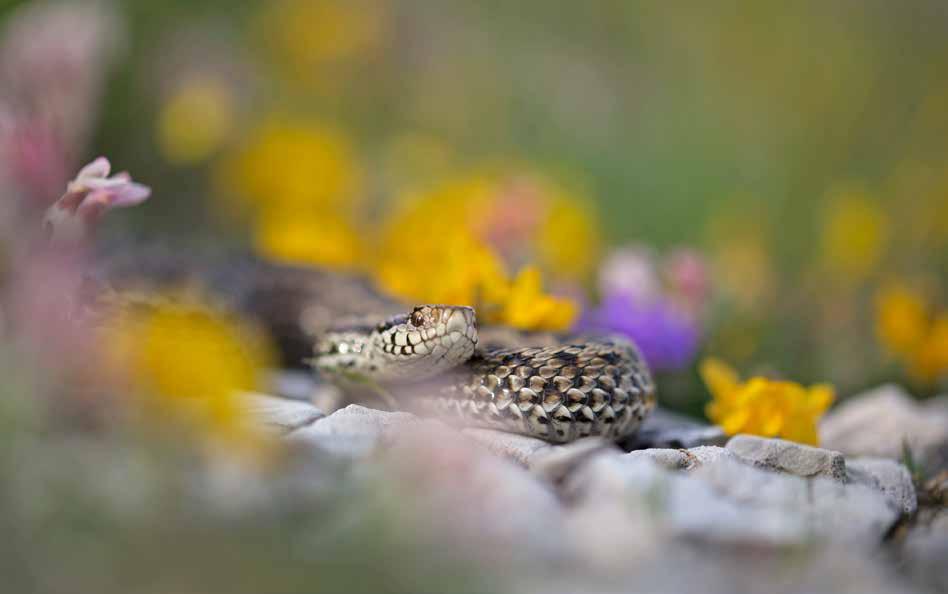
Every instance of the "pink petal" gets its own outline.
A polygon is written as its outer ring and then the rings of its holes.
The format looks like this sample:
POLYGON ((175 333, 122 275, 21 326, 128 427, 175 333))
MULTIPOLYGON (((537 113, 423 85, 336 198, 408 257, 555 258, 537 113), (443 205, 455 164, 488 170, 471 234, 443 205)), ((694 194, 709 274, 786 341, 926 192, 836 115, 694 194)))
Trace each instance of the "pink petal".
POLYGON ((151 193, 151 189, 141 184, 130 182, 115 190, 115 194, 111 202, 112 208, 134 206, 143 202, 148 199, 151 193))
POLYGON ((107 178, 111 170, 111 165, 108 159, 103 156, 101 156, 82 168, 76 177, 76 181, 83 180, 87 178, 107 178))

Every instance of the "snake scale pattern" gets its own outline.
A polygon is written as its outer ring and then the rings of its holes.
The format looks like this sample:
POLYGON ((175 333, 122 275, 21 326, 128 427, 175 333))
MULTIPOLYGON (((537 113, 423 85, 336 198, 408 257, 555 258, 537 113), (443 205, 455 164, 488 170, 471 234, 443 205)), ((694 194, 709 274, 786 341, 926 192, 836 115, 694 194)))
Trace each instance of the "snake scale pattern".
POLYGON ((259 320, 278 343, 286 365, 297 366, 308 360, 320 375, 348 390, 366 381, 390 394, 400 408, 469 426, 489 427, 562 443, 591 435, 617 440, 634 433, 655 404, 655 388, 647 366, 634 345, 623 339, 549 336, 478 326, 474 309, 465 306, 423 305, 405 312, 405 306, 376 292, 363 278, 340 273, 270 263, 251 258, 199 259, 189 250, 163 248, 112 259, 93 276, 96 290, 139 291, 198 284, 217 297, 223 306, 259 320))

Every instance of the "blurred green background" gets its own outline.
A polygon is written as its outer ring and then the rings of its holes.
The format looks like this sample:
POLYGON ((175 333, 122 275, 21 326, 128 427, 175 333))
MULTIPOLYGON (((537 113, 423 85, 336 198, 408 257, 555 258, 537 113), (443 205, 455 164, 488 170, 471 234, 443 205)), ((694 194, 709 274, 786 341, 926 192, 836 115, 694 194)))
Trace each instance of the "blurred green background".
MULTIPOLYGON (((744 370, 778 373, 802 381, 831 380, 846 394, 884 380, 908 381, 922 395, 938 392, 948 367, 944 294, 948 264, 948 10, 942 2, 736 2, 668 3, 623 2, 301 1, 250 2, 141 0, 114 4, 120 16, 105 93, 94 115, 93 135, 76 159, 76 166, 102 153, 155 190, 153 201, 109 222, 112 233, 198 236, 208 242, 253 242, 236 195, 244 191, 264 203, 293 180, 261 159, 259 128, 276 117, 289 130, 313 125, 322 140, 283 147, 282 161, 301 160, 317 181, 338 170, 355 210, 344 215, 368 222, 385 219, 395 198, 490 169, 538 171, 594 206, 592 224, 604 245, 645 244, 660 252, 684 245, 698 248, 710 264, 714 294, 703 320, 702 352, 730 360, 744 370), (915 350, 908 354, 884 327, 918 326, 915 350), (239 172, 255 161, 270 179, 253 187, 239 172), (896 287, 913 305, 886 299, 886 288, 896 287)), ((695 372, 685 370, 689 403, 682 407, 699 411, 695 372)), ((23 3, 5 3, 4 14, 23 3)))

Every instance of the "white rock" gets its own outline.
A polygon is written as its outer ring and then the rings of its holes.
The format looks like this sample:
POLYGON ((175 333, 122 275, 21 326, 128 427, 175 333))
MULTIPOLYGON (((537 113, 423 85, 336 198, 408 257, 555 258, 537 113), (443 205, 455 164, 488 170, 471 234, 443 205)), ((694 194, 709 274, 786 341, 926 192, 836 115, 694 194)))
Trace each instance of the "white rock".
POLYGON ((564 511, 552 488, 516 463, 481 448, 469 437, 442 426, 426 425, 414 428, 382 451, 379 460, 394 474, 388 482, 396 496, 402 495, 400 508, 406 505, 419 512, 420 527, 432 527, 453 535, 452 545, 483 562, 513 563, 510 569, 522 568, 519 559, 565 561, 569 541, 563 527, 564 511))
POLYGON ((885 495, 892 508, 904 515, 911 515, 917 510, 917 500, 915 488, 909 471, 905 466, 890 459, 880 458, 861 457, 847 459, 847 477, 850 482, 861 484, 878 489, 885 495))
POLYGON ((826 416, 820 426, 821 443, 824 447, 839 451, 849 456, 869 456, 902 459, 903 440, 909 445, 913 453, 923 464, 929 462, 929 468, 948 448, 948 404, 938 399, 928 404, 922 404, 914 400, 900 386, 888 384, 845 401, 826 416))
POLYGON ((608 450, 617 450, 615 444, 598 437, 588 437, 566 445, 557 445, 546 448, 541 448, 534 452, 526 461, 528 468, 536 475, 551 483, 558 483, 563 480, 578 467, 596 454, 608 450))
POLYGON ((914 529, 904 544, 902 553, 907 565, 907 568, 914 578, 935 592, 948 592, 948 509, 942 509, 929 525, 914 529))
POLYGON ((736 435, 728 441, 726 448, 741 459, 764 469, 787 473, 803 477, 824 477, 842 481, 846 478, 845 459, 841 453, 824 449, 812 447, 780 439, 771 439, 750 435, 736 435))
POLYGON ((643 530, 649 534, 658 533, 698 540, 732 544, 799 545, 815 539, 867 544, 877 543, 901 513, 891 509, 881 490, 859 484, 847 485, 834 480, 822 478, 811 479, 761 470, 719 453, 716 458, 686 473, 668 470, 644 455, 599 454, 563 482, 564 499, 575 502, 581 516, 591 514, 583 509, 617 502, 626 518, 639 524, 614 527, 618 531, 643 530))
POLYGON ((713 446, 700 446, 695 448, 685 449, 665 449, 657 448, 633 451, 621 456, 624 461, 630 462, 642 459, 649 459, 670 470, 692 470, 704 464, 711 463, 723 457, 733 457, 732 453, 724 448, 713 446))
POLYGON ((477 428, 463 429, 463 433, 495 454, 509 459, 523 466, 529 466, 530 460, 535 456, 539 455, 553 447, 550 443, 527 436, 489 429, 477 428))
POLYGON ((310 445, 345 457, 360 458, 369 454, 385 439, 393 438, 400 432, 430 425, 441 426, 440 422, 429 420, 423 420, 409 413, 381 411, 356 405, 349 405, 343 409, 289 434, 286 438, 292 443, 302 445, 310 445))
POLYGON ((308 425, 325 416, 323 412, 314 406, 306 402, 275 397, 257 393, 246 393, 244 397, 247 410, 260 424, 286 432, 292 431, 308 425))

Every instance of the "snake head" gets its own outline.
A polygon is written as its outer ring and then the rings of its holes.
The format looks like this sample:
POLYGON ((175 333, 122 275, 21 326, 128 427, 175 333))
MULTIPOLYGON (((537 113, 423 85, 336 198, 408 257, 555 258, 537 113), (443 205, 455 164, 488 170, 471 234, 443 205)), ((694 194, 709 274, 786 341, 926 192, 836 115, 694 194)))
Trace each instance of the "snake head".
POLYGON ((360 376, 376 382, 411 382, 429 379, 463 363, 472 356, 477 342, 477 331, 474 310, 467 306, 423 305, 415 308, 410 312, 392 317, 374 327, 342 328, 328 333, 316 347, 314 362, 316 369, 328 375, 341 374, 360 376))

